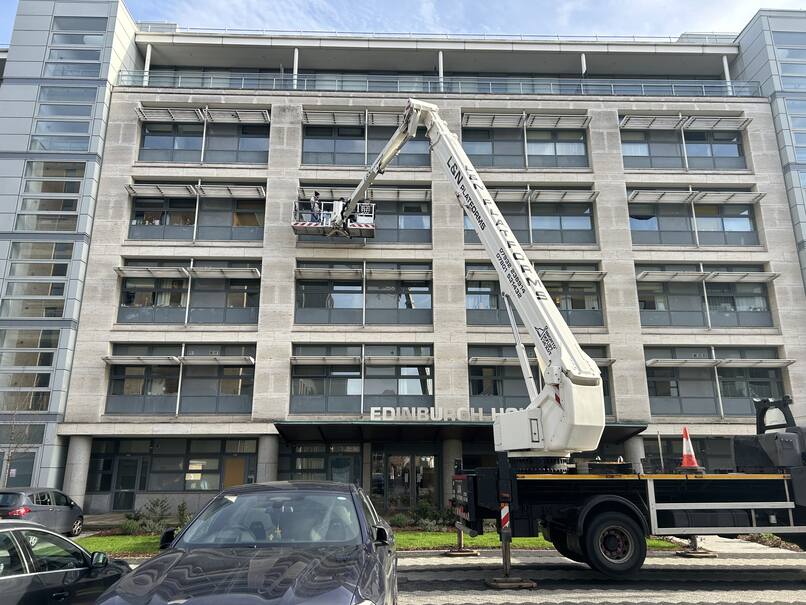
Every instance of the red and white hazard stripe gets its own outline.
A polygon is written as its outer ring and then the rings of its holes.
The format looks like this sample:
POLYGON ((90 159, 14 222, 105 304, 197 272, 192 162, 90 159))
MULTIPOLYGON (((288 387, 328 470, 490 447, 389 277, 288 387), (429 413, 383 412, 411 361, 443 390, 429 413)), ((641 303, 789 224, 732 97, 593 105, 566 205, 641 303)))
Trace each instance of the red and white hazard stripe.
POLYGON ((502 529, 508 529, 510 524, 510 511, 508 503, 501 503, 500 506, 501 521, 501 525, 502 529))

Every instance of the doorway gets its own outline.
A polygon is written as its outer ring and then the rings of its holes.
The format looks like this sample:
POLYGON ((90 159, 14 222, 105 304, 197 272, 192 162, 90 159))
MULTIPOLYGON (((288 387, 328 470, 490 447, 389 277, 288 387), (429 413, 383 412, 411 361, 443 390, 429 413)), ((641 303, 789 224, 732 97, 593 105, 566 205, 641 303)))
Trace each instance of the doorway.
POLYGON ((129 511, 134 510, 136 492, 145 486, 141 486, 146 475, 146 468, 147 464, 143 457, 137 456, 125 457, 118 457, 116 465, 112 510, 115 511, 129 511))
POLYGON ((371 496, 375 506, 387 512, 406 511, 421 509, 439 509, 441 501, 438 458, 434 453, 418 452, 385 452, 381 450, 372 453, 372 475, 371 496))

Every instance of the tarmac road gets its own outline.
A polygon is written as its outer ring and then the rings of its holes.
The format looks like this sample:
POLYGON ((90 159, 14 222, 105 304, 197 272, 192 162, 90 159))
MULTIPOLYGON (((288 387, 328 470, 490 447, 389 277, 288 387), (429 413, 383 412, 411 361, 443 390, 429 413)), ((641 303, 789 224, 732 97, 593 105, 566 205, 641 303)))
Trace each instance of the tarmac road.
POLYGON ((513 574, 533 580, 539 585, 535 590, 498 590, 486 587, 484 580, 501 575, 500 555, 497 551, 484 553, 474 558, 450 559, 435 553, 401 553, 399 560, 399 605, 456 605, 473 604, 516 605, 536 603, 586 605, 627 604, 631 605, 675 603, 696 604, 806 603, 806 553, 796 553, 733 540, 709 539, 708 547, 720 553, 717 559, 688 559, 664 552, 650 553, 642 570, 635 578, 627 581, 608 580, 583 565, 572 562, 551 551, 515 551, 513 558, 513 574))

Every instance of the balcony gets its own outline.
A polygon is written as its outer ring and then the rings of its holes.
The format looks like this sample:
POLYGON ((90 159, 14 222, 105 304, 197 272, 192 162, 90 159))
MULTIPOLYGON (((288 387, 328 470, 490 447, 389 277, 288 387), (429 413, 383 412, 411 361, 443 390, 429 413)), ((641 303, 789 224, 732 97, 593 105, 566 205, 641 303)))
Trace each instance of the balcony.
POLYGON ((344 74, 289 74, 218 72, 196 72, 166 70, 120 71, 117 85, 133 87, 271 90, 311 92, 333 91, 340 92, 381 92, 407 94, 490 94, 535 95, 722 97, 728 96, 755 97, 761 96, 759 83, 754 81, 631 79, 579 79, 553 78, 448 76, 441 79, 435 75, 411 76, 344 74))

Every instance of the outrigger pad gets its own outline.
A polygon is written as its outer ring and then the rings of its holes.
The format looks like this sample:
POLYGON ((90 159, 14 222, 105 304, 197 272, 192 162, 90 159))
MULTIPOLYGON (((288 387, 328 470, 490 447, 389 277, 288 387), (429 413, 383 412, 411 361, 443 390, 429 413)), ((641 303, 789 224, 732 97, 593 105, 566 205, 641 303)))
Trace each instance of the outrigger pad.
POLYGON ((485 584, 490 587, 503 590, 522 589, 530 590, 537 588, 537 583, 531 580, 517 577, 499 577, 485 580, 485 584))

